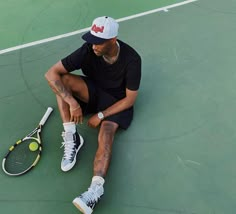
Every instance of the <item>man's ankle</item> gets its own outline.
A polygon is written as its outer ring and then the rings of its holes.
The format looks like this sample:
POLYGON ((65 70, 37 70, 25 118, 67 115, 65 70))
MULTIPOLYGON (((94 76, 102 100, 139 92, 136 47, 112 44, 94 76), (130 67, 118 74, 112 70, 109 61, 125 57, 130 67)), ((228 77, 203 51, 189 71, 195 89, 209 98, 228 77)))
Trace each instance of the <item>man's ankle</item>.
POLYGON ((97 184, 104 185, 105 181, 105 179, 103 177, 95 175, 95 177, 94 175, 92 179, 91 186, 93 184, 97 184))

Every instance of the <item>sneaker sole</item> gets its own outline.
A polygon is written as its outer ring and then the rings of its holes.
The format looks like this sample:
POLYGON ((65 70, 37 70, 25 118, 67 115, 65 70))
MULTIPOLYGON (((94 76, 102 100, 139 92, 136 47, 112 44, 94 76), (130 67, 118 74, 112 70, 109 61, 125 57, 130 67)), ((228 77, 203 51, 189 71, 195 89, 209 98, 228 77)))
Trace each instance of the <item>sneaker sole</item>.
POLYGON ((73 203, 76 208, 80 210, 83 214, 90 214, 94 211, 89 207, 79 198, 75 198, 72 203, 73 203))
POLYGON ((83 145, 84 144, 84 140, 82 136, 80 135, 79 134, 80 140, 80 146, 77 148, 74 160, 71 164, 70 167, 66 168, 67 167, 63 168, 61 165, 61 170, 65 172, 66 172, 72 169, 76 163, 77 159, 77 154, 83 145))

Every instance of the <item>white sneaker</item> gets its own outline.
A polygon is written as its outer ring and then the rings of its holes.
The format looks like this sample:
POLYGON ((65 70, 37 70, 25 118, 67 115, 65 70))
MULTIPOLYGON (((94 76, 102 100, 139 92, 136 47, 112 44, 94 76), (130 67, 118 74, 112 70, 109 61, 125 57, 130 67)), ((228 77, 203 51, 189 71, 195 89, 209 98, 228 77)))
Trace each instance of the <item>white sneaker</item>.
POLYGON ((84 193, 77 197, 73 200, 73 204, 83 213, 86 214, 90 214, 92 213, 95 206, 97 204, 104 193, 104 190, 103 185, 98 183, 99 184, 91 185, 88 189, 88 191, 84 192, 84 193))
POLYGON ((74 134, 70 132, 62 132, 62 135, 64 142, 62 142, 62 147, 64 147, 64 154, 61 163, 61 167, 62 171, 68 171, 71 169, 72 169, 76 162, 76 157, 78 152, 83 145, 84 141, 84 140, 81 135, 80 136, 77 132, 74 134))

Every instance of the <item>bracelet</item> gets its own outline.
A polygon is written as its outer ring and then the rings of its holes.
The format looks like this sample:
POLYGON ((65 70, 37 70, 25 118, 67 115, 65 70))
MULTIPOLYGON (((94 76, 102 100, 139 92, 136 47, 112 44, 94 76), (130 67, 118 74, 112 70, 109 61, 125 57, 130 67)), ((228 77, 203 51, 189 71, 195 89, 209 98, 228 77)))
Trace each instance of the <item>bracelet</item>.
POLYGON ((71 109, 70 110, 70 111, 74 111, 80 108, 81 108, 80 105, 78 107, 71 109))

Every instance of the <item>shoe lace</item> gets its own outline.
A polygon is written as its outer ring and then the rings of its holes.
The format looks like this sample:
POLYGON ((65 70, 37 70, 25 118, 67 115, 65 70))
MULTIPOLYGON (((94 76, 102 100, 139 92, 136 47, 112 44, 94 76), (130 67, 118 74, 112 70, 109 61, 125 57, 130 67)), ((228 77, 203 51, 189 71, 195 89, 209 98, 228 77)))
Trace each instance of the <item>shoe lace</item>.
POLYGON ((87 192, 84 193, 83 196, 84 197, 86 201, 90 202, 97 203, 100 198, 100 196, 97 190, 97 188, 101 188, 99 186, 95 187, 97 186, 93 187, 89 187, 87 192))
POLYGON ((70 160, 72 157, 75 150, 75 144, 73 140, 73 135, 72 133, 68 133, 64 132, 63 131, 62 136, 64 140, 64 142, 62 142, 62 144, 61 148, 64 147, 64 153, 63 158, 67 160, 70 160))

